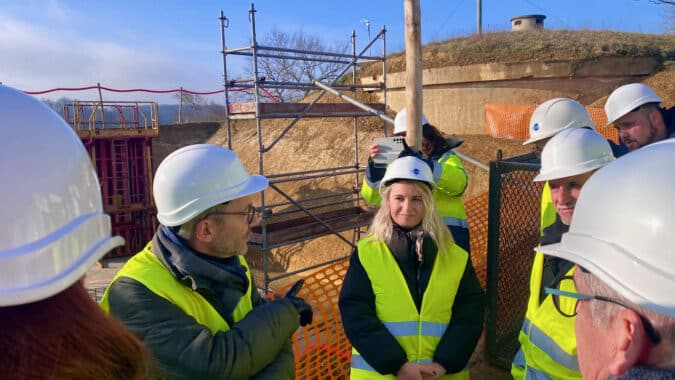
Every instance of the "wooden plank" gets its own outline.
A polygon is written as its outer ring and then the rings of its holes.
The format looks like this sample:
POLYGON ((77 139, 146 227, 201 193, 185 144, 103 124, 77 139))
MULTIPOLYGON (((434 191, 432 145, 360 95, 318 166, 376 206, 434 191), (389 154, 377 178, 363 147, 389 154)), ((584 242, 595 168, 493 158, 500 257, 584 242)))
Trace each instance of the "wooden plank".
MULTIPOLYGON (((350 116, 354 114, 364 115, 369 115, 369 113, 349 103, 315 103, 308 111, 306 115, 311 117, 324 116, 333 116, 343 114, 350 116)), ((260 115, 296 115, 300 113, 304 110, 308 103, 260 103, 260 115)), ((256 107, 255 103, 235 103, 228 106, 231 115, 251 114, 255 114, 256 107)), ((379 111, 385 112, 385 108, 383 104, 379 103, 372 103, 367 105, 379 111)))
MULTIPOLYGON (((308 216, 267 224, 267 243, 269 247, 283 245, 287 242, 305 240, 327 235, 332 233, 324 226, 313 218, 308 216)), ((315 215, 332 228, 339 232, 366 225, 370 223, 375 212, 370 210, 365 210, 359 207, 353 207, 351 208, 323 213, 315 215)), ((263 237, 260 227, 254 227, 249 242, 251 244, 258 245, 262 245, 263 241, 263 237)))

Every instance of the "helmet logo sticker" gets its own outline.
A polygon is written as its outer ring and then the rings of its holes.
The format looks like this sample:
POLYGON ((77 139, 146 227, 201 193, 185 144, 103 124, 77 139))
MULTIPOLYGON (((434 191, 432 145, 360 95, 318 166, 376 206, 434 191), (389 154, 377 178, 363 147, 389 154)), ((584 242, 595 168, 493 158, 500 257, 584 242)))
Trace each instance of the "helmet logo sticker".
POLYGON ((539 129, 539 124, 537 123, 536 122, 533 126, 533 130, 536 131, 540 130, 539 129))
POLYGON ((420 174, 420 170, 416 168, 415 167, 412 171, 414 175, 418 175, 420 174))

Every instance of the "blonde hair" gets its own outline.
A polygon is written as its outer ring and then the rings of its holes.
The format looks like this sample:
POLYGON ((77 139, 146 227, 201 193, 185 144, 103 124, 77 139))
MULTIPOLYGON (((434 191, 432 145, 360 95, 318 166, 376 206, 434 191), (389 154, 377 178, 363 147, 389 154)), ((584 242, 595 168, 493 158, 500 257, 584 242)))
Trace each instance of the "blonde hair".
MULTIPOLYGON (((431 189, 424 182, 409 180, 400 180, 399 182, 413 184, 421 194, 425 212, 421 225, 421 229, 434 240, 439 249, 455 242, 449 230, 440 217, 436 207, 431 189)), ((373 221, 370 226, 367 236, 390 245, 394 227, 394 223, 391 217, 391 212, 387 204, 387 200, 391 192, 391 184, 379 186, 382 199, 382 203, 374 217, 373 221)))

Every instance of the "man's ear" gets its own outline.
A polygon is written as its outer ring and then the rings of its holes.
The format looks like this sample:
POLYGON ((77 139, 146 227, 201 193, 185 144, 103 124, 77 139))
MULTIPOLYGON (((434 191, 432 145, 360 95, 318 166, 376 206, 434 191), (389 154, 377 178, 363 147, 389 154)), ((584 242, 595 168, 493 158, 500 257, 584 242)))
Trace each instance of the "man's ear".
POLYGON ((623 374, 636 365, 644 356, 645 350, 649 349, 649 338, 646 334, 641 318, 634 310, 624 309, 614 316, 609 333, 613 335, 612 339, 614 343, 614 351, 612 354, 612 361, 609 365, 609 371, 612 375, 619 376, 623 374))
POLYGON ((195 225, 194 230, 193 237, 194 239, 204 243, 209 243, 214 239, 213 230, 214 225, 212 221, 207 218, 202 220, 195 225))

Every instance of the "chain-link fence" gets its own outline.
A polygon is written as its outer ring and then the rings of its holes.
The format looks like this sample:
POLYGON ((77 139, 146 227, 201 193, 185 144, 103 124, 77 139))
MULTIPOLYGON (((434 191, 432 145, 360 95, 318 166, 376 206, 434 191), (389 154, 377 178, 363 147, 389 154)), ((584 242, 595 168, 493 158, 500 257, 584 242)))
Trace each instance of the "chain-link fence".
POLYGON ((539 213, 542 184, 532 182, 539 169, 539 161, 532 153, 503 160, 499 158, 490 164, 488 222, 488 242, 487 287, 488 301, 486 327, 486 349, 488 361, 508 369, 518 346, 518 335, 526 311, 529 292, 529 277, 534 256, 533 248, 539 243, 539 213))

